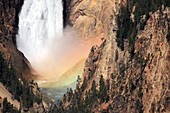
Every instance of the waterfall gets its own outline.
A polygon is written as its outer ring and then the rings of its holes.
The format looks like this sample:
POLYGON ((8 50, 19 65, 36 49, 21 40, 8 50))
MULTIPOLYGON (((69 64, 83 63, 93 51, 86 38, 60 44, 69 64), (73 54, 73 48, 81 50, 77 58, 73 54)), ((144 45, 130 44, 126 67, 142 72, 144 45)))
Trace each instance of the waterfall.
POLYGON ((68 27, 63 31, 63 5, 62 0, 24 0, 24 3, 22 7, 21 11, 19 15, 19 24, 18 26, 19 28, 17 36, 17 46, 20 51, 24 54, 31 64, 33 68, 37 73, 34 73, 41 75, 42 79, 47 80, 56 80, 80 61, 88 56, 89 51, 93 44, 98 43, 98 41, 94 41, 95 43, 91 43, 83 41, 78 39, 76 34, 72 28, 68 27))
POLYGON ((37 57, 41 56, 44 51, 45 48, 49 45, 50 41, 51 41, 58 36, 62 35, 63 23, 63 11, 62 0, 25 0, 20 13, 19 18, 19 29, 17 37, 17 46, 19 50, 23 52, 30 62, 33 61, 34 58, 39 58, 37 57))

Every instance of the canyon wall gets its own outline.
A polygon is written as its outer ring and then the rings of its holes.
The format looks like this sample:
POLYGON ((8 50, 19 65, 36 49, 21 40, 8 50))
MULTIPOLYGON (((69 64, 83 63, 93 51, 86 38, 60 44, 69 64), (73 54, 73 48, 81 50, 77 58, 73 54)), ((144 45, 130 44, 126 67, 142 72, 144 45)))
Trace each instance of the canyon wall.
MULTIPOLYGON (((64 112, 68 113, 83 112, 92 112, 99 113, 104 112, 115 113, 150 113, 148 112, 166 113, 170 112, 170 43, 170 26, 170 4, 165 0, 152 0, 150 1, 146 0, 141 2, 136 0, 70 0, 69 10, 65 11, 67 15, 66 19, 71 26, 75 29, 81 39, 88 40, 101 38, 103 43, 99 46, 93 46, 86 61, 82 78, 77 78, 77 85, 75 90, 69 89, 67 93, 63 97, 62 101, 49 112, 64 112)), ((17 2, 16 0, 8 1, 0 0, 0 52, 5 60, 8 68, 15 68, 17 75, 15 82, 20 85, 19 78, 23 78, 23 80, 28 80, 36 77, 31 74, 30 65, 22 53, 17 50, 15 42, 15 36, 17 29, 19 9, 21 8, 22 1, 17 2)), ((38 88, 37 84, 33 82, 30 82, 21 87, 24 89, 22 98, 32 98, 32 93, 36 93, 38 88), (30 91, 31 93, 26 93, 26 91, 30 91)), ((28 99, 31 100, 31 107, 26 104, 24 110, 33 110, 33 106, 32 99, 28 99)), ((37 98, 41 102, 37 106, 41 106, 39 111, 45 112, 43 102, 37 98)), ((37 96, 41 97, 39 92, 37 96)), ((28 100, 23 102, 29 102, 28 100)))
POLYGON ((16 39, 15 35, 17 34, 18 28, 18 17, 21 7, 23 3, 23 0, 15 1, 17 0, 4 1, 6 0, 1 0, 0 3, 0 51, 9 67, 11 67, 15 69, 18 76, 19 77, 24 79, 26 80, 30 79, 29 80, 36 78, 31 72, 31 67, 29 63, 22 53, 21 52, 17 50, 16 43, 16 39))
POLYGON ((169 88, 170 80, 170 37, 169 33, 170 19, 170 4, 166 1, 147 1, 143 2, 130 0, 128 1, 117 1, 110 0, 106 1, 98 0, 80 0, 82 1, 73 0, 70 18, 74 28, 80 33, 80 37, 85 39, 98 37, 99 34, 102 34, 103 42, 100 47, 96 46, 92 47, 90 54, 86 61, 84 70, 83 77, 78 83, 75 91, 67 93, 63 98, 61 111, 65 110, 70 112, 79 111, 83 112, 83 107, 88 112, 93 112, 126 113, 124 112, 133 113, 166 112, 170 112, 170 86, 169 88))
POLYGON ((107 32, 110 25, 111 20, 110 19, 112 14, 117 12, 117 8, 119 5, 121 1, 117 1, 111 0, 107 1, 101 0, 71 0, 69 20, 79 35, 79 37, 84 39, 87 40, 93 38, 103 38, 107 37, 107 32))

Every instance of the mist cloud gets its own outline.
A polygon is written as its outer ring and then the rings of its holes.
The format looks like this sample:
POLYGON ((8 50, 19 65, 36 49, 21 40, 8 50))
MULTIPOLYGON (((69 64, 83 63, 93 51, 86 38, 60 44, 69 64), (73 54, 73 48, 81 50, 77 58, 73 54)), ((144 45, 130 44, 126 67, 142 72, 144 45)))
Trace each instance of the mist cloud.
POLYGON ((72 28, 66 28, 63 32, 63 34, 61 35, 57 35, 51 41, 47 42, 47 43, 44 49, 40 52, 33 54, 35 55, 30 56, 29 60, 31 63, 33 67, 37 72, 38 74, 42 76, 43 79, 56 79, 73 66, 79 61, 82 59, 87 58, 89 52, 91 47, 96 44, 100 42, 95 40, 89 42, 81 40, 82 39, 77 38, 76 34, 72 28))

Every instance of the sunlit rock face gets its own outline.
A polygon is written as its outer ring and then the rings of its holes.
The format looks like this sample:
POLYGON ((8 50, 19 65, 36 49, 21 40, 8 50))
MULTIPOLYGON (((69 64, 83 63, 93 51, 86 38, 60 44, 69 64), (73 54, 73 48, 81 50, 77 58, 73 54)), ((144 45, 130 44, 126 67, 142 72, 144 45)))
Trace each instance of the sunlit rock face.
POLYGON ((95 0, 72 0, 71 3, 69 20, 72 25, 73 23, 73 26, 78 34, 79 34, 79 37, 88 40, 94 38, 106 38, 107 36, 107 32, 111 22, 111 15, 113 15, 113 13, 116 13, 118 9, 120 3, 124 3, 124 1, 116 0, 95 0))
MULTIPOLYGON (((92 110, 89 112, 106 112, 110 113, 115 112, 129 112, 127 113, 136 112, 142 112, 146 113, 153 112, 169 112, 170 110, 169 101, 170 89, 168 84, 170 83, 169 78, 170 69, 169 68, 170 63, 169 60, 170 51, 169 34, 169 29, 170 21, 169 23, 170 13, 169 4, 157 6, 159 8, 155 10, 146 12, 147 10, 151 8, 147 6, 143 8, 141 4, 146 5, 146 3, 137 3, 133 5, 129 5, 131 1, 127 1, 127 5, 125 6, 124 0, 122 0, 122 6, 127 7, 127 8, 131 7, 129 19, 136 19, 132 16, 139 16, 141 21, 135 20, 138 23, 133 27, 136 28, 132 30, 132 26, 129 27, 125 26, 127 24, 132 25, 125 17, 117 19, 122 13, 129 14, 121 9, 120 12, 117 12, 118 8, 114 7, 113 0, 98 2, 103 0, 74 0, 75 2, 70 19, 73 23, 75 28, 79 27, 78 31, 80 31, 80 36, 87 36, 87 34, 91 35, 88 29, 91 25, 89 23, 88 19, 95 18, 96 12, 92 16, 90 15, 98 9, 103 18, 101 21, 105 22, 106 32, 103 32, 105 37, 107 38, 100 47, 96 46, 92 48, 88 58, 87 58, 83 74, 83 79, 78 87, 75 91, 74 96, 80 95, 78 99, 73 98, 63 103, 64 110, 68 110, 68 112, 75 109, 81 110, 81 104, 75 104, 75 99, 79 103, 83 103, 88 101, 89 97, 93 97, 93 86, 99 86, 96 90, 100 91, 100 82, 101 78, 105 78, 105 86, 109 87, 107 91, 108 93, 98 98, 98 96, 96 100, 102 100, 102 97, 107 98, 102 104, 102 101, 92 101, 88 102, 82 111, 87 108, 92 110), (125 33, 131 32, 129 37, 127 34, 122 42, 119 41, 120 37, 118 34, 122 34, 124 33, 119 31, 125 28, 126 29, 125 33), (140 15, 136 15, 133 10, 140 10, 144 10, 144 14, 140 15), (98 7, 93 9, 95 10, 90 10, 91 6, 95 6, 94 4, 101 6, 106 3, 105 7, 98 7), (79 93, 79 88, 83 89, 83 91, 79 93), (102 15, 108 9, 105 16, 102 15), (124 49, 118 44, 124 45, 124 49), (139 4, 140 8, 135 8, 139 4), (113 11, 109 15, 109 10, 113 11), (132 37, 135 39, 132 43, 132 37), (137 33, 134 35, 133 30, 137 33), (121 21, 125 19, 124 23, 121 21), (108 21, 102 21, 107 19, 108 21), (143 21, 146 23, 143 25, 143 21), (145 16, 149 15, 149 17, 145 16), (108 100, 107 95, 109 98, 108 100)), ((70 96, 66 94, 68 97, 70 96)), ((104 90, 101 91, 105 92, 104 90)))

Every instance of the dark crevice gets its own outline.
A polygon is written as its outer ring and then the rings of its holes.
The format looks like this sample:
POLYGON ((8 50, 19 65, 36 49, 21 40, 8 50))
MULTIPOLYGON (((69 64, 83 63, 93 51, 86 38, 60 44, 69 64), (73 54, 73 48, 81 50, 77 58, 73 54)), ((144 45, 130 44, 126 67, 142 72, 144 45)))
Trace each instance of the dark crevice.
POLYGON ((17 46, 16 41, 16 35, 18 32, 18 30, 19 26, 18 28, 19 20, 19 14, 21 10, 23 3, 24 5, 24 0, 19 0, 14 2, 17 3, 15 5, 15 9, 16 13, 15 18, 14 27, 15 29, 13 34, 12 39, 14 45, 17 46))
MULTIPOLYGON (((170 32, 168 30, 167 40, 170 45, 170 32)), ((170 28, 167 29, 170 30, 170 28)))
POLYGON ((71 25, 70 20, 69 22, 70 10, 71 0, 62 0, 63 6, 63 28, 66 28, 67 25, 71 25))

